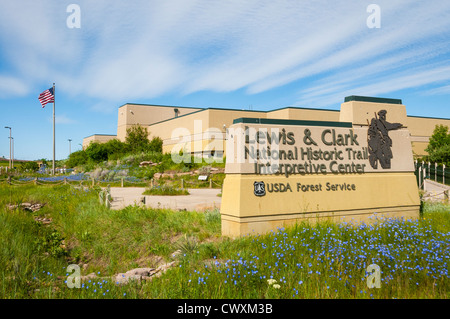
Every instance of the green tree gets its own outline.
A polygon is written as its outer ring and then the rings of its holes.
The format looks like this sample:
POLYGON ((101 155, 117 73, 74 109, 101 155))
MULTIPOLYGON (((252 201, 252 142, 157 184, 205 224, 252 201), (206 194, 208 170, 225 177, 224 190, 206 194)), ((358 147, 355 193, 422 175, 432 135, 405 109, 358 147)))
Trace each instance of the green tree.
POLYGON ((431 153, 437 149, 443 146, 450 144, 450 134, 448 126, 440 125, 436 125, 432 135, 430 138, 429 143, 426 149, 425 150, 429 153, 431 153))
POLYGON ((425 151, 427 151, 429 155, 428 159, 432 162, 445 163, 446 165, 450 165, 450 132, 448 126, 440 125, 436 125, 433 133, 430 138, 429 143, 425 151))
POLYGON ((71 168, 85 164, 88 160, 88 157, 85 151, 84 150, 80 150, 78 151, 72 152, 69 156, 68 160, 66 162, 66 166, 69 168, 71 168))
POLYGON ((149 144, 149 151, 160 153, 162 153, 162 148, 163 142, 161 138, 159 137, 153 137, 149 144))
POLYGON ((429 157, 429 161, 432 162, 442 163, 446 165, 447 167, 450 166, 450 144, 448 144, 438 148, 431 153, 429 157))
POLYGON ((113 139, 104 144, 104 148, 106 149, 108 159, 111 160, 119 159, 129 152, 129 145, 117 139, 113 139))
POLYGON ((150 142, 148 138, 149 133, 148 132, 146 127, 143 127, 139 125, 133 125, 133 126, 127 129, 127 134, 125 139, 125 143, 128 144, 130 151, 133 153, 146 152, 149 148, 150 142))
POLYGON ((107 149, 104 144, 93 142, 94 143, 90 143, 88 147, 86 148, 85 152, 88 158, 95 162, 99 162, 108 160, 108 156, 107 149))

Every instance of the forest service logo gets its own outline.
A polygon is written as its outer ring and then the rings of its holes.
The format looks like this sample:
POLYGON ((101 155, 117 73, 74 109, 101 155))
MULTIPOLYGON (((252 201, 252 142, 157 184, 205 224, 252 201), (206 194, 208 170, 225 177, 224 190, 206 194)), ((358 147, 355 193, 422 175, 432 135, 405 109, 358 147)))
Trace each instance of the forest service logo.
POLYGON ((265 187, 265 183, 263 181, 259 182, 254 181, 254 194, 257 196, 264 196, 266 194, 265 187))

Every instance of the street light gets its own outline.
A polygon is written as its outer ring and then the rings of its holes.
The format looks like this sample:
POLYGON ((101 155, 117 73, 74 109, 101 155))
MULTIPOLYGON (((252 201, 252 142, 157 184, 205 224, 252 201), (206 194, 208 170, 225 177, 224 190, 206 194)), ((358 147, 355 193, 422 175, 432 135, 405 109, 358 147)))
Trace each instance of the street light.
POLYGON ((69 156, 71 153, 71 141, 73 140, 69 139, 68 138, 69 144, 69 156))
POLYGON ((12 144, 11 140, 12 142, 11 135, 11 127, 5 126, 5 128, 10 130, 10 138, 9 136, 10 142, 10 151, 9 166, 10 170, 12 169, 11 164, 12 166, 11 157, 12 146, 11 142, 12 144))

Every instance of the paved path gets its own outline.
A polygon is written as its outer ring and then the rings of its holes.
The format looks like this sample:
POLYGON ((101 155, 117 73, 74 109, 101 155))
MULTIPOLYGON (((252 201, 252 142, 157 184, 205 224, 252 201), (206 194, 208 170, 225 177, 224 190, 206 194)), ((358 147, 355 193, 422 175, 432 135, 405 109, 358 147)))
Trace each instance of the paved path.
POLYGON ((113 201, 111 205, 111 209, 121 209, 127 206, 136 204, 143 205, 142 199, 145 197, 145 206, 156 208, 167 208, 175 210, 202 211, 209 209, 220 208, 221 201, 221 197, 217 196, 221 191, 220 189, 188 189, 190 195, 172 196, 141 195, 146 189, 142 187, 111 187, 111 194, 113 201))
POLYGON ((445 200, 447 199, 445 196, 444 192, 450 190, 450 186, 445 185, 426 179, 424 182, 424 189, 425 193, 424 198, 425 200, 430 199, 428 200, 439 201, 445 200))

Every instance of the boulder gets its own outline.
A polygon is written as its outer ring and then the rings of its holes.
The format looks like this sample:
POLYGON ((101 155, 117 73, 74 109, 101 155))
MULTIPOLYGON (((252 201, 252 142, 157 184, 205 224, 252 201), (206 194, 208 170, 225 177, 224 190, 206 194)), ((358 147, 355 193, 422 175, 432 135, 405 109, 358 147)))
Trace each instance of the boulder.
POLYGON ((137 269, 133 269, 126 272, 125 275, 131 276, 135 275, 136 276, 150 276, 151 274, 151 273, 155 271, 155 268, 135 268, 137 269))
POLYGON ((128 275, 121 273, 119 273, 113 277, 113 279, 115 283, 120 285, 122 284, 126 284, 133 280, 140 281, 142 278, 142 276, 136 275, 128 275))
POLYGON ((161 162, 159 163, 155 163, 151 161, 142 161, 141 163, 140 161, 139 167, 151 166, 155 166, 161 164, 161 162))
POLYGON ((28 211, 33 212, 39 211, 45 204, 37 203, 31 204, 33 203, 26 203, 26 202, 24 203, 14 205, 10 204, 9 203, 8 208, 11 210, 18 208, 28 211))

